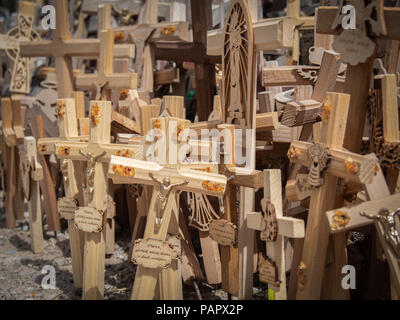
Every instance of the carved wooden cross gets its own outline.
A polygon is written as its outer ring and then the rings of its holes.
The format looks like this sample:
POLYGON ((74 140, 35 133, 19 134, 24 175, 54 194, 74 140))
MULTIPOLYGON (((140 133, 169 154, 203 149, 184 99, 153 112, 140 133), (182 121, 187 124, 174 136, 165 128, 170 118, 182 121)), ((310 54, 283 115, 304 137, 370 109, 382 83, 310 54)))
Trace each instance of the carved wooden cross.
POLYGON ((12 100, 9 98, 5 98, 1 99, 1 103, 2 127, 4 143, 3 158, 6 175, 6 222, 7 228, 15 228, 16 224, 16 219, 23 219, 24 214, 23 201, 22 179, 18 169, 19 163, 19 148, 22 147, 24 139, 24 126, 22 122, 22 111, 19 97, 13 96, 12 100))
POLYGON ((263 213, 250 213, 247 217, 247 223, 250 228, 261 231, 261 240, 266 241, 266 257, 261 259, 259 270, 260 274, 260 280, 267 283, 270 289, 274 290, 276 300, 286 300, 286 271, 284 245, 284 237, 297 238, 304 238, 304 221, 302 220, 283 216, 282 207, 282 183, 280 170, 264 170, 264 197, 261 202, 263 213))
MULTIPOLYGON (((105 224, 107 218, 112 219, 107 209, 107 198, 108 186, 106 174, 107 166, 111 155, 118 154, 133 157, 138 151, 138 146, 120 145, 110 144, 111 116, 111 102, 105 101, 92 101, 90 115, 90 133, 89 142, 79 142, 79 137, 69 141, 64 140, 58 141, 38 141, 39 146, 53 144, 53 152, 62 160, 70 159, 74 161, 87 161, 86 175, 79 177, 79 170, 68 162, 68 194, 73 197, 79 189, 79 186, 73 184, 74 179, 85 178, 85 195, 83 203, 79 203, 79 207, 73 215, 75 225, 79 230, 84 231, 85 253, 83 259, 83 299, 102 299, 104 292, 105 235, 105 224)), ((60 105, 60 111, 63 115, 64 124, 69 131, 64 134, 74 135, 73 131, 75 124, 73 102, 68 99, 58 101, 66 103, 60 105)), ((61 129, 63 124, 61 119, 60 123, 61 129)))
POLYGON ((316 189, 312 192, 301 266, 299 270, 301 274, 298 278, 297 299, 319 299, 322 285, 328 241, 329 237, 325 230, 327 226, 320 213, 334 207, 338 177, 365 184, 371 183, 379 167, 375 155, 364 156, 346 151, 342 147, 347 118, 350 96, 343 94, 329 93, 324 108, 329 111, 326 122, 322 122, 320 133, 313 144, 307 142, 297 141, 292 143, 288 153, 289 159, 293 162, 299 163, 309 168, 309 175, 308 179, 316 189), (325 175, 321 174, 326 170, 325 175), (323 184, 321 179, 323 176, 323 184))
MULTIPOLYGON (((20 46, 21 50, 21 56, 26 57, 55 57, 58 91, 58 98, 70 98, 74 88, 72 61, 72 56, 83 57, 95 57, 99 56, 100 50, 100 39, 72 39, 70 33, 68 7, 68 0, 52 0, 51 3, 56 9, 56 28, 53 40, 45 40, 29 42, 22 42, 20 46)), ((121 48, 116 49, 115 56, 131 56, 132 48, 126 46, 121 48)))
POLYGON ((0 50, 5 50, 9 58, 14 62, 13 66, 11 83, 10 84, 10 91, 17 94, 30 94, 31 70, 31 59, 27 58, 22 58, 20 54, 20 44, 24 41, 30 41, 40 39, 39 34, 33 29, 34 19, 35 3, 24 1, 19 1, 17 26, 10 30, 7 35, 0 35, 0 50))
POLYGON ((157 137, 164 137, 158 143, 154 156, 156 161, 142 161, 117 157, 113 157, 110 164, 109 175, 115 183, 119 184, 135 183, 155 186, 148 216, 144 238, 137 241, 133 249, 133 259, 139 266, 137 271, 132 295, 132 299, 152 299, 155 294, 157 279, 160 275, 159 285, 161 290, 160 297, 164 299, 182 299, 182 293, 180 267, 180 262, 176 260, 176 251, 180 252, 180 244, 173 250, 168 250, 169 245, 175 246, 173 240, 178 231, 178 224, 177 191, 197 192, 220 197, 225 192, 226 176, 191 169, 191 165, 181 163, 182 158, 175 162, 179 153, 182 153, 182 147, 186 142, 181 133, 189 127, 190 121, 176 118, 153 118, 152 125, 157 137), (158 253, 147 258, 142 254, 151 247, 158 253), (164 254, 167 259, 161 259, 164 254), (161 268, 168 268, 162 272, 161 268))
POLYGON ((29 217, 31 240, 31 248, 34 253, 39 253, 43 251, 43 233, 42 218, 41 203, 39 181, 43 179, 43 169, 37 159, 36 139, 33 137, 24 137, 24 150, 26 151, 20 153, 21 160, 20 165, 20 169, 22 174, 25 198, 28 202, 29 208, 29 217))
POLYGON ((385 174, 390 191, 393 193, 396 188, 399 175, 400 163, 400 142, 397 94, 398 90, 396 76, 395 74, 384 74, 386 75, 377 76, 375 81, 376 89, 372 91, 369 102, 369 108, 368 112, 370 125, 370 145, 371 151, 376 153, 380 161, 382 167, 385 171, 385 174))
POLYGON ((114 32, 111 30, 103 30, 100 34, 100 52, 98 73, 94 75, 90 74, 78 75, 76 78, 76 87, 83 89, 89 89, 95 86, 97 91, 96 98, 98 100, 111 100, 111 89, 135 89, 137 85, 137 75, 134 73, 113 73, 114 54, 113 50, 114 46, 114 32))

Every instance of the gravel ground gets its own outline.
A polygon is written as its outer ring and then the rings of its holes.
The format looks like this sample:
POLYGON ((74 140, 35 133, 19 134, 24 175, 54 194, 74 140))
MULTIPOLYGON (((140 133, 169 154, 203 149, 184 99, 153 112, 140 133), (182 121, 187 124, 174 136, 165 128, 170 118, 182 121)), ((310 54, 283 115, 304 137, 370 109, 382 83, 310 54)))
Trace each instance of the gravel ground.
MULTIPOLYGON (((30 236, 28 220, 18 221, 17 228, 13 230, 5 229, 5 213, 0 203, 0 300, 76 300, 81 299, 82 290, 74 288, 69 243, 69 236, 67 231, 55 233, 47 230, 47 224, 44 225, 44 252, 40 254, 34 254, 30 249, 30 236), (56 274, 56 289, 44 289, 41 284, 48 272, 43 271, 44 266, 54 266, 56 274)), ((105 300, 129 300, 133 284, 136 266, 129 262, 127 256, 129 244, 129 237, 117 228, 115 250, 113 255, 106 257, 105 288, 105 300)), ((228 299, 227 294, 217 288, 204 284, 200 284, 200 289, 203 299, 228 299)), ((197 299, 196 293, 192 285, 184 285, 184 299, 197 299)), ((259 290, 260 298, 265 295, 259 290)))

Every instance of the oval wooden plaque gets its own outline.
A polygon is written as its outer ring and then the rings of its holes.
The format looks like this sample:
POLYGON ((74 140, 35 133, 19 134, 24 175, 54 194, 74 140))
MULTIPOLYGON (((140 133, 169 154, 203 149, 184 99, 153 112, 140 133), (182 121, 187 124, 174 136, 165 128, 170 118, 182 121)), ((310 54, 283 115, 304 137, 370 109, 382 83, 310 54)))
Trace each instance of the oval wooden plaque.
POLYGON ((70 220, 74 219, 75 213, 78 207, 78 203, 76 199, 74 199, 65 197, 60 199, 59 199, 57 203, 57 208, 60 215, 63 219, 70 220))
POLYGON ((103 215, 102 211, 94 208, 88 207, 79 207, 75 212, 74 222, 77 229, 86 232, 93 232, 97 233, 102 231, 103 227, 103 215))
POLYGON ((237 238, 237 227, 232 223, 228 221, 223 219, 218 219, 220 220, 212 220, 209 226, 209 231, 210 237, 214 240, 219 244, 223 246, 232 246, 236 244, 237 238))
POLYGON ((140 239, 136 241, 133 249, 132 258, 132 262, 147 268, 153 269, 164 268, 164 269, 169 267, 173 259, 178 258, 178 251, 168 241, 164 241, 157 239, 140 239))

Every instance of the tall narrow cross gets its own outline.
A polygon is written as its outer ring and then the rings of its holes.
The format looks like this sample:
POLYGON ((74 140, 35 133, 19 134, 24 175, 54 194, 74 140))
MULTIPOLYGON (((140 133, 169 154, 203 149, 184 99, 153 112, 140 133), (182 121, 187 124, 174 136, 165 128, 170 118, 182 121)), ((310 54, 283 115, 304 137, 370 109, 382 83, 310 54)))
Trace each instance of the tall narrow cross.
MULTIPOLYGON (((69 24, 68 4, 68 0, 52 0, 51 4, 56 8, 56 28, 54 36, 54 40, 45 40, 29 42, 21 42, 20 48, 22 57, 39 57, 46 56, 55 58, 56 69, 58 89, 58 98, 70 98, 74 88, 74 82, 72 66, 72 56, 85 57, 98 57, 100 50, 100 43, 99 39, 71 39, 69 24)), ((129 56, 132 49, 127 46, 120 51, 122 56, 129 56)))
POLYGON ((22 178, 18 169, 19 165, 19 149, 22 147, 24 139, 24 130, 22 109, 20 103, 20 98, 14 95, 12 99, 8 98, 2 98, 1 103, 2 127, 4 143, 3 158, 5 169, 7 173, 6 178, 6 185, 8 192, 6 192, 6 214, 7 220, 6 224, 8 228, 15 228, 16 224, 16 219, 22 219, 24 214, 23 201, 22 178))
MULTIPOLYGON (((84 202, 83 192, 81 190, 84 180, 84 167, 81 161, 73 161, 65 158, 61 165, 61 171, 63 175, 64 185, 66 197, 58 200, 57 207, 60 216, 68 221, 68 227, 70 238, 70 246, 72 262, 72 269, 74 281, 74 287, 82 288, 83 259, 84 255, 83 249, 84 241, 84 234, 74 226, 74 214, 77 207, 84 202)), ((41 139, 38 144, 42 154, 57 154, 57 150, 53 147, 54 143, 60 143, 62 139, 86 140, 88 137, 79 137, 78 132, 78 117, 74 99, 70 98, 68 99, 61 99, 57 100, 57 107, 59 134, 58 138, 41 139)))
POLYGON ((320 295, 326 259, 326 255, 329 237, 326 231, 327 225, 320 212, 334 208, 338 177, 365 184, 371 183, 377 169, 377 161, 375 155, 363 156, 343 150, 343 142, 350 99, 349 95, 334 93, 329 93, 323 108, 328 111, 326 120, 322 123, 320 133, 314 144, 298 141, 292 143, 288 153, 289 160, 301 164, 309 168, 308 182, 316 189, 312 192, 301 265, 298 272, 297 299, 319 299, 320 295))
MULTIPOLYGON (((61 160, 68 159, 75 161, 87 161, 84 201, 74 213, 74 223, 78 229, 84 233, 84 238, 83 277, 82 282, 84 299, 101 299, 104 294, 105 236, 105 224, 107 218, 112 218, 112 212, 108 212, 107 207, 107 195, 108 191, 107 168, 111 155, 123 155, 129 157, 135 157, 140 155, 138 146, 110 144, 111 118, 111 102, 107 101, 92 101, 90 115, 90 131, 89 142, 71 141, 62 140, 58 142, 53 142, 54 147, 54 151, 61 160)), ((65 114, 70 118, 73 111, 66 110, 65 114)), ((73 174, 68 167, 68 175, 73 174)), ((71 104, 66 103, 65 107, 71 106, 71 104)), ((77 119, 64 118, 73 121, 77 119)), ((38 141, 39 146, 42 141, 38 141)))
POLYGON ((100 33, 100 52, 98 73, 93 75, 89 74, 78 75, 76 78, 76 87, 83 89, 89 89, 95 86, 97 91, 96 98, 98 100, 111 100, 111 89, 135 89, 137 85, 137 75, 134 73, 113 73, 114 54, 113 50, 114 46, 114 32, 111 30, 105 30, 100 33), (104 89, 106 93, 102 93, 104 89))
MULTIPOLYGON (((241 168, 235 168, 235 127, 242 130, 242 137, 246 136, 246 129, 254 129, 257 125, 255 113, 255 92, 256 88, 255 55, 255 50, 262 49, 266 42, 261 39, 253 26, 247 3, 239 0, 232 1, 225 20, 225 25, 222 39, 209 33, 207 47, 212 53, 216 46, 221 46, 222 52, 217 49, 217 55, 222 55, 224 77, 222 87, 222 98, 223 124, 217 126, 220 131, 230 132, 230 137, 223 138, 224 149, 228 151, 227 156, 231 158, 230 165, 220 165, 220 169, 223 173, 227 169, 230 176, 236 177, 227 187, 222 218, 215 224, 227 222, 230 226, 239 228, 238 241, 229 243, 220 240, 221 248, 222 278, 222 288, 230 294, 237 295, 242 299, 251 298, 252 294, 253 260, 253 242, 254 230, 249 229, 246 224, 246 213, 253 211, 254 199, 254 192, 252 188, 259 189, 262 185, 259 172, 255 171, 255 131, 251 130, 250 142, 246 143, 245 151, 249 158, 248 168, 240 173, 241 168), (243 186, 240 195, 240 214, 236 212, 236 186, 243 186)), ((279 34, 276 41, 278 42, 286 37, 279 34)), ((274 25, 276 30, 283 26, 274 25)))
POLYGON ((17 26, 9 31, 7 35, 0 35, 0 50, 5 50, 8 56, 13 62, 12 78, 10 84, 10 91, 16 94, 30 94, 31 70, 31 59, 21 57, 20 52, 20 44, 24 41, 30 41, 40 39, 39 34, 33 29, 35 4, 27 1, 19 1, 17 26))
POLYGON ((191 169, 190 164, 180 163, 183 159, 177 158, 187 140, 181 136, 189 126, 190 122, 186 120, 175 118, 154 118, 151 123, 162 139, 157 141, 158 145, 154 155, 156 161, 142 161, 117 157, 113 157, 110 164, 109 175, 115 183, 136 183, 155 186, 147 220, 144 238, 136 241, 133 251, 133 261, 139 265, 137 271, 132 295, 132 299, 152 299, 155 295, 155 290, 158 280, 160 291, 160 299, 182 299, 182 293, 180 269, 180 261, 176 260, 180 253, 180 245, 174 245, 174 237, 178 231, 179 212, 177 205, 177 191, 196 192, 216 196, 222 196, 225 191, 227 180, 225 176, 191 169), (154 249, 149 256, 147 253, 150 248, 154 249), (172 250, 167 248, 172 246, 176 247, 172 250), (166 268, 163 272, 160 268, 166 268), (178 162, 172 161, 178 159, 178 162))
POLYGON ((266 259, 262 259, 259 270, 260 274, 260 280, 267 283, 275 293, 275 300, 286 300, 286 271, 284 245, 284 237, 297 238, 304 238, 304 220, 283 216, 282 207, 282 183, 280 170, 264 170, 264 197, 261 202, 263 213, 250 213, 247 217, 247 224, 250 228, 261 231, 261 240, 266 241, 266 259))
POLYGON ((33 137, 24 137, 24 151, 21 155, 21 167, 20 169, 22 173, 25 198, 28 202, 29 210, 29 217, 31 240, 31 248, 34 253, 39 253, 43 251, 43 233, 42 218, 41 203, 39 181, 43 179, 43 169, 37 159, 37 154, 36 139, 33 137))

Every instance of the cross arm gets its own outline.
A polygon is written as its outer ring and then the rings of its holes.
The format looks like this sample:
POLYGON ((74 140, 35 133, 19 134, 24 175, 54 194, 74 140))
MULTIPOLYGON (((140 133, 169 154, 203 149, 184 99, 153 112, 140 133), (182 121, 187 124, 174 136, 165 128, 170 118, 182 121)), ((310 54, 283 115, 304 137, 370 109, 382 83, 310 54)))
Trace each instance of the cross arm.
POLYGON ((243 168, 235 167, 226 167, 226 174, 228 179, 233 179, 229 182, 238 186, 246 187, 255 189, 259 189, 263 187, 263 175, 261 171, 257 170, 243 168))
POLYGON ((68 159, 80 161, 87 161, 87 158, 80 152, 86 153, 90 152, 94 156, 98 155, 104 152, 106 154, 97 161, 108 163, 113 155, 119 155, 129 157, 139 157, 143 154, 141 145, 130 145, 108 144, 103 144, 79 142, 60 142, 54 144, 55 149, 55 153, 59 159, 68 159))
POLYGON ((104 83, 108 82, 107 87, 108 89, 137 88, 137 73, 121 74, 115 73, 113 74, 104 75, 94 74, 85 74, 76 76, 76 86, 81 89, 90 89, 94 87, 94 82, 96 81, 100 83, 104 83))
POLYGON ((261 113, 256 115, 256 129, 258 132, 276 130, 279 128, 278 112, 269 112, 265 113, 261 113))
POLYGON ((188 181, 189 183, 185 185, 179 186, 179 190, 189 192, 200 193, 212 196, 223 196, 227 182, 227 178, 223 175, 195 170, 188 168, 167 168, 162 166, 157 163, 113 156, 111 158, 108 176, 112 179, 115 184, 131 184, 135 183, 155 186, 156 184, 149 174, 153 174, 154 178, 161 182, 162 182, 164 178, 169 178, 172 184, 188 181))
MULTIPOLYGON (((273 18, 271 19, 267 19, 256 22, 253 26, 255 47, 255 50, 260 51, 265 51, 292 47, 293 43, 293 37, 294 21, 291 19, 273 18)), ((214 55, 223 56, 223 40, 224 30, 213 30, 208 32, 207 39, 207 55, 214 55)))
POLYGON ((281 86, 304 85, 314 85, 318 71, 320 70, 320 67, 308 66, 284 66, 282 67, 274 68, 270 68, 266 67, 262 69, 262 86, 266 87, 275 86, 281 86))
MULTIPOLYGON (((335 19, 338 7, 319 7, 317 11, 316 28, 316 33, 325 34, 330 34, 337 35, 341 33, 340 29, 332 30, 331 27, 335 19)), ((387 28, 387 35, 381 35, 380 38, 385 39, 396 40, 400 40, 400 25, 398 22, 400 18, 400 8, 384 8, 384 17, 387 28)))
POLYGON ((296 101, 287 103, 284 109, 282 116, 281 123, 286 126, 290 127, 301 126, 310 123, 314 123, 321 120, 321 109, 322 103, 318 101, 314 100, 305 100, 297 102, 296 101))
MULTIPOLYGON (((279 234, 286 237, 295 238, 304 238, 304 222, 302 219, 298 219, 289 217, 278 217, 278 226, 279 234)), ((262 214, 257 212, 251 212, 247 214, 247 227, 254 230, 261 231, 265 230, 266 226, 265 220, 263 218, 262 214)))
MULTIPOLYGON (((363 184, 370 184, 377 170, 379 170, 379 163, 374 153, 364 156, 344 150, 330 148, 331 159, 328 165, 327 172, 341 178, 356 182, 360 182, 363 184)), ((291 145, 288 155, 291 162, 299 163, 304 166, 308 166, 308 160, 307 151, 312 145, 311 143, 300 141, 294 141, 291 145)))
MULTIPOLYGON (((20 44, 21 56, 26 57, 44 57, 53 56, 55 57, 62 56, 95 57, 99 56, 100 48, 100 43, 99 39, 65 39, 61 40, 54 40, 26 41, 22 41, 20 44)), ((135 54, 135 46, 131 44, 122 44, 120 45, 115 45, 114 50, 114 54, 115 58, 134 58, 135 54)))
POLYGON ((79 137, 59 138, 43 138, 38 140, 37 144, 38 154, 45 155, 49 155, 54 154, 56 153, 55 148, 55 144, 64 141, 67 143, 74 142, 86 142, 87 144, 89 137, 87 136, 81 136, 79 137))
POLYGON ((330 233, 334 233, 343 232, 351 230, 370 224, 375 221, 360 215, 361 211, 370 214, 368 215, 376 216, 383 207, 391 211, 398 209, 400 206, 400 194, 396 194, 391 196, 375 200, 362 203, 361 204, 349 207, 345 207, 325 212, 329 223, 329 229, 330 233), (343 224, 335 223, 335 219, 337 221, 343 221, 343 224), (345 219, 348 219, 347 222, 346 224, 345 219))

